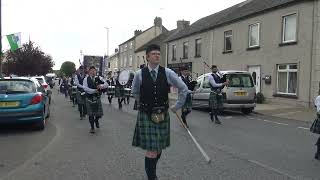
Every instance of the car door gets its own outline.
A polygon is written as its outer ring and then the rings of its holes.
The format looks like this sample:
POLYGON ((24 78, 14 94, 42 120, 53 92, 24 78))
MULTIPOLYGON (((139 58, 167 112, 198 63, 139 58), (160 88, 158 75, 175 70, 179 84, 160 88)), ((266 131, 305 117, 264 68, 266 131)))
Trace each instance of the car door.
POLYGON ((206 75, 203 80, 202 87, 202 89, 201 96, 199 97, 201 101, 201 105, 204 107, 208 108, 209 106, 209 98, 211 90, 211 87, 209 81, 209 75, 206 75))
POLYGON ((195 86, 194 93, 192 97, 193 101, 192 102, 192 106, 195 107, 201 107, 200 100, 200 98, 201 94, 199 94, 203 91, 201 91, 202 87, 201 86, 203 79, 203 77, 199 77, 197 80, 197 85, 195 86))

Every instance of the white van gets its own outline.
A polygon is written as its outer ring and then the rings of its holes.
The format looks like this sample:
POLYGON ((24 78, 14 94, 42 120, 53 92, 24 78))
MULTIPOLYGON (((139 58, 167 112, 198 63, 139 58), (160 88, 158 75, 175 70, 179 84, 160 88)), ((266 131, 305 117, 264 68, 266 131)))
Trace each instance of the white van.
MULTIPOLYGON (((250 73, 246 71, 220 71, 221 75, 225 78, 229 80, 229 85, 223 88, 222 92, 223 98, 223 109, 237 109, 241 110, 244 114, 248 114, 252 112, 256 105, 255 101, 256 97, 256 90, 254 84, 253 79, 250 73)), ((211 76, 212 73, 207 73, 197 78, 197 85, 195 89, 195 93, 193 95, 193 107, 204 108, 209 108, 209 99, 211 88, 208 80, 208 76, 211 76)))

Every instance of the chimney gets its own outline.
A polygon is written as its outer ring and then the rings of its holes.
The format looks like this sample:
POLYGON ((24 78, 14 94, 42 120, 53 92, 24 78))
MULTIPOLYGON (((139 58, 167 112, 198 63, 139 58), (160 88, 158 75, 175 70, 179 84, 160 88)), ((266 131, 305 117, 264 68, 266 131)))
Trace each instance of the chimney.
POLYGON ((115 53, 119 52, 118 51, 118 48, 115 48, 115 53))
POLYGON ((162 26, 162 21, 161 17, 156 17, 154 20, 154 25, 161 28, 162 26))
POLYGON ((142 33, 142 30, 135 30, 134 32, 134 36, 136 36, 142 33))
POLYGON ((180 30, 187 28, 190 24, 190 21, 180 20, 178 21, 177 22, 177 29, 180 30))

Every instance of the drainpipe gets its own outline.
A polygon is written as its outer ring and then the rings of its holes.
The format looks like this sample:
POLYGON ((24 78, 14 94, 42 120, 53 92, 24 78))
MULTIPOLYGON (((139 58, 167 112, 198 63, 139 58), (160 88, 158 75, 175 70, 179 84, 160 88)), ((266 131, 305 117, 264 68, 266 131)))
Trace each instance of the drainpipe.
POLYGON ((313 63, 314 59, 313 56, 314 40, 315 32, 314 34, 315 22, 315 10, 316 2, 318 1, 313 1, 313 15, 312 32, 311 49, 310 53, 311 57, 310 69, 310 73, 309 88, 309 93, 308 108, 312 107, 311 104, 312 100, 311 102, 312 85, 312 73, 315 71, 311 68, 313 68, 313 63))

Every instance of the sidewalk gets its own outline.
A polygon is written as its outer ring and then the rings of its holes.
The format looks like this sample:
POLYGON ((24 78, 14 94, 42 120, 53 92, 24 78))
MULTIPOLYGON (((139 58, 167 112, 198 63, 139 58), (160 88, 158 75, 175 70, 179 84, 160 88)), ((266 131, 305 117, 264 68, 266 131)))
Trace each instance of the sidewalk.
MULTIPOLYGON (((312 122, 315 118, 315 109, 311 108, 307 108, 292 106, 284 104, 279 104, 267 103, 265 104, 256 104, 256 108, 254 109, 253 113, 271 116, 289 119, 292 119, 301 121, 312 122)), ((172 101, 177 99, 177 95, 170 92, 169 97, 172 101)))

